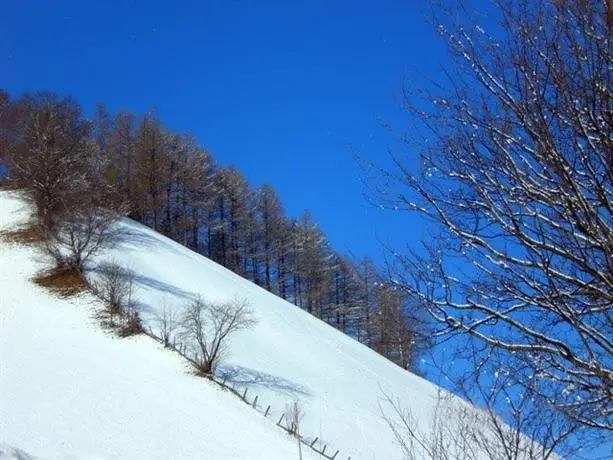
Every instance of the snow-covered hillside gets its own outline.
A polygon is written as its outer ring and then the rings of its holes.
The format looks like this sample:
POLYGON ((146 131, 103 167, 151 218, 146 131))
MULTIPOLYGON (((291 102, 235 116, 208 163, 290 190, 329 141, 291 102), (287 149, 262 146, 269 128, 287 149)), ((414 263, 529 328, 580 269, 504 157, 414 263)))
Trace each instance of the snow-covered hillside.
MULTIPOLYGON (((130 220, 120 223, 130 229, 131 237, 119 247, 100 256, 96 262, 113 259, 136 272, 136 296, 143 319, 154 330, 162 307, 181 309, 199 294, 212 300, 247 299, 259 321, 255 328, 239 332, 231 341, 231 354, 218 370, 218 375, 258 396, 259 406, 271 405, 271 416, 266 418, 211 382, 194 376, 179 356, 144 336, 120 340, 101 330, 94 316, 101 304, 87 293, 67 299, 59 299, 28 280, 48 263, 34 248, 0 242, 0 441, 41 458, 144 458, 282 459, 297 458, 296 443, 274 424, 289 403, 298 400, 305 414, 301 428, 303 434, 329 445, 328 450, 341 450, 336 460, 400 459, 400 452, 378 406, 383 392, 396 396, 419 417, 423 427, 430 423, 437 390, 432 384, 405 371, 355 341, 286 302, 211 261, 130 220)), ((15 192, 0 192, 0 231, 24 223, 29 211, 15 192)), ((316 458, 306 449, 304 458, 316 458)))

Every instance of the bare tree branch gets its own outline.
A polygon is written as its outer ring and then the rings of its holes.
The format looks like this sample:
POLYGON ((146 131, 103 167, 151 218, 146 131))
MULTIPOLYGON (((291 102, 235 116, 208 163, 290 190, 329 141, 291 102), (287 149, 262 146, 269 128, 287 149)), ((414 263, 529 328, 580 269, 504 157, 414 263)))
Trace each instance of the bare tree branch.
POLYGON ((419 254, 398 255, 395 259, 394 282, 417 299, 439 325, 438 336, 465 333, 494 348, 506 350, 514 363, 521 363, 532 375, 550 380, 547 400, 590 427, 612 429, 613 399, 613 153, 613 59, 612 30, 606 2, 498 0, 496 18, 475 20, 462 2, 440 1, 436 29, 447 43, 456 67, 448 82, 437 86, 437 94, 406 89, 406 108, 425 128, 408 133, 406 145, 419 150, 422 173, 417 175, 406 160, 394 155, 392 169, 367 165, 377 178, 369 183, 369 199, 384 208, 419 212, 433 223, 438 232, 419 254))

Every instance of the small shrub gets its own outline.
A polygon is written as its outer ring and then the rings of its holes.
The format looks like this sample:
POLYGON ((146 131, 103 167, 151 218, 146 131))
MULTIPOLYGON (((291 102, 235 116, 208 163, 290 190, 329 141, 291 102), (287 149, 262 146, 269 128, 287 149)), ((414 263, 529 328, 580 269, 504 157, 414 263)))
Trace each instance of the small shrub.
POLYGON ((144 328, 139 314, 135 311, 124 312, 121 316, 121 322, 118 328, 118 334, 122 337, 126 337, 140 334, 144 332, 144 328))
POLYGON ((114 262, 103 264, 97 268, 96 272, 97 276, 91 285, 92 291, 102 300, 106 303, 106 310, 103 316, 105 325, 112 329, 116 330, 121 337, 125 337, 145 332, 140 316, 134 307, 134 303, 132 298, 134 273, 130 270, 114 262))
POLYGON ((158 325, 158 337, 163 343, 165 348, 174 347, 175 333, 178 326, 178 320, 175 309, 169 308, 167 304, 164 302, 162 314, 157 317, 155 321, 158 325))
POLYGON ((102 264, 96 271, 97 275, 96 279, 92 284, 92 289, 96 295, 106 303, 111 314, 120 314, 123 309, 128 310, 132 308, 132 299, 133 281, 134 275, 132 271, 114 262, 102 264))
POLYGON ((298 401, 293 401, 292 403, 288 403, 285 408, 284 417, 286 421, 287 432, 293 436, 300 437, 300 425, 305 415, 303 410, 301 406, 298 401))
POLYGON ((285 417, 287 425, 287 430, 290 435, 296 438, 298 450, 298 456, 299 460, 302 460, 302 450, 300 428, 301 423, 304 416, 304 412, 301 406, 297 400, 292 403, 287 405, 285 412, 285 417))

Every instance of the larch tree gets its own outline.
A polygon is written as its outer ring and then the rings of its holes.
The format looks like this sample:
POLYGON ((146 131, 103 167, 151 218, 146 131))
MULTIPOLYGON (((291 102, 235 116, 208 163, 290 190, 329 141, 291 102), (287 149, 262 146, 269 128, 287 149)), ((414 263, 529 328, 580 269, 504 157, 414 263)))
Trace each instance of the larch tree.
POLYGON ((224 177, 223 180, 222 197, 225 203, 226 209, 224 216, 226 223, 225 227, 227 232, 228 245, 227 250, 227 259, 228 267, 237 273, 244 274, 243 255, 243 248, 246 243, 247 232, 248 228, 249 209, 251 202, 249 198, 251 193, 250 187, 243 175, 234 167, 232 166, 221 173, 224 177))
POLYGON ((356 335, 357 340, 372 348, 374 343, 373 338, 375 329, 374 324, 376 320, 376 311, 377 299, 375 293, 376 286, 380 279, 377 268, 371 258, 364 258, 357 263, 356 268, 356 301, 359 312, 355 327, 356 335))
POLYGON ((329 262, 331 256, 326 237, 314 222, 309 212, 305 211, 295 228, 296 250, 294 257, 296 273, 299 279, 301 292, 304 296, 304 306, 308 312, 322 319, 324 301, 327 290, 329 262))
POLYGON ((181 208, 181 221, 180 225, 181 239, 184 245, 198 251, 200 246, 200 229, 202 225, 202 215, 210 209, 215 197, 215 186, 213 178, 214 164, 209 152, 199 147, 192 136, 187 136, 183 139, 186 148, 181 151, 181 156, 177 159, 179 172, 177 179, 179 194, 178 200, 181 208))
POLYGON ((115 116, 108 137, 107 146, 108 154, 110 161, 109 168, 107 172, 107 179, 111 184, 115 185, 121 195, 123 200, 128 204, 130 215, 136 218, 135 210, 139 208, 136 199, 136 137, 137 135, 134 115, 129 112, 118 112, 115 116))
POLYGON ((143 117, 138 128, 136 144, 136 168, 137 184, 136 191, 139 220, 150 225, 154 230, 158 230, 159 226, 162 190, 162 156, 165 139, 160 122, 153 113, 148 112, 143 117))
POLYGON ((350 331, 358 310, 357 294, 358 290, 356 271, 351 260, 339 254, 333 254, 329 262, 329 297, 327 301, 327 312, 326 310, 327 321, 336 328, 346 333, 350 331))
POLYGON ((277 270, 276 285, 276 291, 281 298, 288 299, 288 280, 291 274, 290 271, 290 252, 292 239, 291 238, 291 234, 292 224, 285 218, 281 218, 277 229, 274 250, 274 259, 277 270))
POLYGON ((228 225, 227 221, 228 207, 225 191, 226 187, 226 173, 223 167, 217 168, 213 177, 214 185, 214 189, 212 198, 214 202, 206 216, 207 238, 207 255, 215 261, 226 267, 228 266, 228 246, 227 229, 228 225))
MULTIPOLYGON (((4 90, 0 89, 0 163, 8 170, 8 155, 12 145, 15 141, 16 131, 16 117, 17 113, 15 105, 10 96, 9 93, 4 90)), ((0 175, 8 173, 6 171, 0 171, 0 175)))
POLYGON ((113 122, 109 113, 106 108, 106 106, 103 102, 99 102, 96 106, 96 108, 92 122, 92 135, 93 139, 100 151, 105 153, 108 151, 110 135, 113 126, 113 122))
POLYGON ((160 206, 162 213, 160 227, 163 234, 175 239, 179 236, 176 222, 180 208, 176 205, 178 197, 178 177, 180 176, 179 163, 179 159, 185 156, 187 147, 181 135, 164 131, 163 136, 160 160, 161 193, 162 197, 160 206))
POLYGON ((273 262, 275 259, 275 253, 279 250, 276 246, 279 244, 280 236, 283 224, 282 220, 284 214, 280 199, 270 184, 264 183, 256 192, 257 201, 256 206, 262 237, 262 256, 264 267, 264 286, 268 291, 272 291, 273 275, 273 262))

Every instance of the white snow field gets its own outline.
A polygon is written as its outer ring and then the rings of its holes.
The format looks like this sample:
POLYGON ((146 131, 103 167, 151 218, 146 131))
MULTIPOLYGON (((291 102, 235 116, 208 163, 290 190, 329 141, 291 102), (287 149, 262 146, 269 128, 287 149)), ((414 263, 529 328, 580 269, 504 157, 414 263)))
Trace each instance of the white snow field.
MULTIPOLYGON (((430 426, 437 389, 432 383, 401 369, 364 346, 294 306, 224 268, 141 225, 126 219, 120 223, 130 229, 131 237, 120 246, 99 256, 97 262, 113 259, 136 272, 136 295, 143 320, 155 331, 155 318, 163 308, 183 309, 197 294, 212 300, 247 299, 259 321, 253 329, 242 331, 231 338, 231 353, 216 373, 242 390, 248 387, 248 399, 258 395, 258 407, 272 406, 267 418, 212 382, 194 376, 184 360, 146 336, 119 339, 101 329, 95 315, 102 305, 90 293, 65 299, 57 297, 29 281, 36 272, 50 263, 34 248, 0 241, 0 441, 42 459, 298 459, 296 443, 275 424, 288 405, 297 399, 305 414, 301 426, 302 434, 327 445, 326 454, 341 450, 335 460, 400 460, 401 453, 379 409, 382 392, 398 397, 419 419, 422 426, 430 426)), ((16 192, 0 191, 0 231, 26 223, 30 211, 16 192)), ((303 447, 304 459, 321 457, 303 447)))

